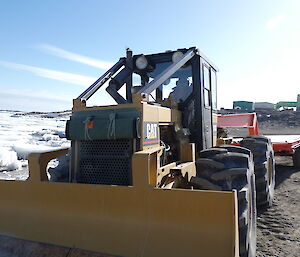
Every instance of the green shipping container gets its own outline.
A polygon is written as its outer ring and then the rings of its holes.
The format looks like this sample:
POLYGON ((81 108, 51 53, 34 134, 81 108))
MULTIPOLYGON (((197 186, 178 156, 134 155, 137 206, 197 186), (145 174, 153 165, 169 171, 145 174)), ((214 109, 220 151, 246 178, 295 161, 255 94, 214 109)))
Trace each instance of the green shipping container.
POLYGON ((237 109, 250 111, 254 111, 254 104, 253 102, 245 101, 234 101, 233 104, 233 109, 237 109))

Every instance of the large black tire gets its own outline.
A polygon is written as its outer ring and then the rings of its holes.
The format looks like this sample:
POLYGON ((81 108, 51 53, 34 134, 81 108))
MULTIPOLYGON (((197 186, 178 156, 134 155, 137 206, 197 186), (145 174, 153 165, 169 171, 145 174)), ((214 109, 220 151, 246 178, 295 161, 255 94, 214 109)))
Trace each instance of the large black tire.
POLYGON ((196 161, 197 175, 191 181, 195 188, 204 190, 209 189, 226 191, 237 190, 238 198, 238 207, 239 239, 240 257, 255 257, 256 249, 256 221, 255 180, 253 159, 250 151, 241 147, 225 146, 223 147, 217 147, 202 151, 199 155, 200 158, 196 161))
POLYGON ((300 169, 300 147, 298 147, 295 151, 295 153, 293 155, 293 161, 294 167, 300 169))
POLYGON ((242 146, 250 150, 253 154, 255 169, 256 196, 257 206, 260 207, 268 207, 272 205, 273 200, 274 196, 275 182, 275 160, 274 153, 270 139, 266 137, 260 136, 250 136, 245 138, 240 142, 241 146, 242 146))

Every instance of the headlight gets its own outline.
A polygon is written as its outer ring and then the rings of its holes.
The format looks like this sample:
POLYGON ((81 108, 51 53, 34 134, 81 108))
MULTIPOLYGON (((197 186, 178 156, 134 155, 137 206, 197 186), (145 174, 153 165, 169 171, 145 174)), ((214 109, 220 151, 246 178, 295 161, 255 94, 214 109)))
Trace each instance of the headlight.
POLYGON ((136 59, 136 63, 135 63, 137 68, 141 70, 145 69, 148 65, 148 62, 145 56, 143 55, 141 56, 136 59))
POLYGON ((172 55, 172 62, 174 62, 174 63, 178 61, 182 58, 184 54, 182 52, 178 51, 176 52, 172 55))

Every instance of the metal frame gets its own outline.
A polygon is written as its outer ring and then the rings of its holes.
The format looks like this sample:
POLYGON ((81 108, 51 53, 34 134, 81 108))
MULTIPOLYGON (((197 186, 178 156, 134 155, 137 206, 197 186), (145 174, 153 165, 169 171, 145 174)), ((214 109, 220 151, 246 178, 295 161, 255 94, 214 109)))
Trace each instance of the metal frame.
POLYGON ((81 94, 77 97, 77 99, 81 99, 82 101, 86 101, 102 86, 125 64, 125 62, 124 58, 121 58, 120 60, 107 71, 98 79, 88 88, 81 94))
MULTIPOLYGON (((132 94, 131 90, 132 86, 132 74, 138 71, 135 69, 134 62, 140 55, 133 56, 131 50, 127 48, 126 53, 126 58, 122 58, 111 68, 106 72, 81 94, 77 98, 84 102, 86 101, 98 90, 111 78, 109 85, 106 90, 118 104, 132 103, 132 94), (126 83, 126 100, 117 91, 126 83), (112 76, 116 74, 115 78, 112 76), (121 71, 119 70, 124 67, 121 71)), ((162 100, 162 88, 161 84, 170 76, 173 74, 185 64, 196 54, 198 50, 194 47, 188 49, 177 49, 185 53, 184 57, 180 60, 169 67, 150 83, 141 88, 138 93, 142 92, 148 94, 156 89, 157 93, 157 99, 162 100)), ((156 64, 157 63, 170 62, 172 57, 173 52, 167 52, 165 53, 156 54, 150 55, 146 55, 147 59, 152 63, 156 64)))
POLYGON ((195 136, 196 150, 200 151, 204 149, 203 144, 204 135, 203 128, 203 108, 204 104, 203 99, 203 86, 201 78, 203 76, 201 68, 200 56, 198 55, 193 58, 192 62, 193 86, 193 94, 192 96, 194 100, 195 122, 195 132, 197 131, 197 133, 193 133, 194 132, 193 130, 191 134, 195 136))
POLYGON ((195 56, 195 51, 194 49, 190 49, 187 53, 185 53, 183 57, 179 60, 171 65, 165 70, 160 74, 152 81, 148 84, 141 88, 138 92, 138 93, 143 94, 141 93, 149 94, 159 87, 169 78, 185 64, 191 59, 195 56))
POLYGON ((272 142, 273 148, 275 155, 282 156, 291 156, 295 154, 296 149, 300 148, 300 137, 291 141, 287 138, 282 142, 272 142))

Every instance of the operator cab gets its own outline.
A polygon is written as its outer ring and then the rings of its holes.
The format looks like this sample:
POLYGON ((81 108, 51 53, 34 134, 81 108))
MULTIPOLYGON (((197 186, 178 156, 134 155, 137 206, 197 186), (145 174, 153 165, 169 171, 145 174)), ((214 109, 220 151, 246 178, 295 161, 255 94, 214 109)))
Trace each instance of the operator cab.
POLYGON ((86 101, 102 86, 109 80, 110 80, 106 90, 117 104, 125 104, 132 103, 133 92, 139 94, 143 94, 147 96, 150 103, 154 103, 173 108, 178 108, 182 113, 182 126, 190 131, 190 142, 194 142, 196 145, 197 152, 212 147, 216 139, 217 127, 216 112, 217 114, 217 96, 216 73, 218 70, 216 66, 196 48, 189 48, 179 49, 175 51, 167 51, 162 53, 147 55, 142 54, 138 55, 132 55, 132 51, 127 49, 126 57, 122 58, 109 70, 84 92, 77 98, 82 101, 86 101), (126 87, 126 93, 123 97, 119 90, 124 86, 126 87))

